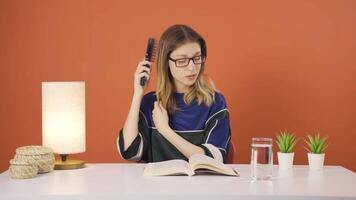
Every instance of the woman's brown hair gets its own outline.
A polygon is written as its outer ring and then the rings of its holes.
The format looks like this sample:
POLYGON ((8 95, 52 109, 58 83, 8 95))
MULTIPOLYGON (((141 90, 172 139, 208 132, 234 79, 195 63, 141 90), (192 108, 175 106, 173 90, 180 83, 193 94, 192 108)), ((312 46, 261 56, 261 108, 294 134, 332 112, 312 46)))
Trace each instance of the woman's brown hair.
MULTIPOLYGON (((195 31, 187 25, 175 25, 168 28, 162 35, 159 42, 157 61, 157 85, 156 92, 157 100, 162 103, 163 107, 167 109, 170 113, 174 113, 177 109, 176 101, 174 95, 174 81, 172 75, 170 71, 168 58, 170 53, 182 45, 189 43, 198 43, 201 48, 201 54, 205 59, 207 55, 207 50, 205 40, 195 31)), ((214 99, 215 90, 212 82, 204 80, 203 75, 205 63, 202 63, 196 82, 194 84, 188 92, 184 94, 184 99, 185 103, 189 105, 196 99, 199 105, 203 103, 208 106, 209 106, 213 103, 214 99)))

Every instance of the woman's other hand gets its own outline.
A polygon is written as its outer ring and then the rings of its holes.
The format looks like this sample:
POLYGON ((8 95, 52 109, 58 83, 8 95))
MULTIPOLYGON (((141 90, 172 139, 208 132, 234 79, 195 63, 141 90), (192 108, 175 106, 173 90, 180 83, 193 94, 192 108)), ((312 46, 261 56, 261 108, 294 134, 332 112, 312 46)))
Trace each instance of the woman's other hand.
POLYGON ((169 125, 169 119, 167 110, 162 106, 162 104, 156 101, 155 100, 154 107, 154 108, 152 112, 152 117, 155 125, 158 131, 162 134, 163 134, 170 128, 169 125))

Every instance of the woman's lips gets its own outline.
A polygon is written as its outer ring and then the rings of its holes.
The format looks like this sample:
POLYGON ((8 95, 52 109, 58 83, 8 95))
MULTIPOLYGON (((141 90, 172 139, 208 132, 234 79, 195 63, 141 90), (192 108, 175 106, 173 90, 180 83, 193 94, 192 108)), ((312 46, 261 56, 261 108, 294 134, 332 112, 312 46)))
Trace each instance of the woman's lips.
POLYGON ((194 80, 196 76, 197 75, 190 75, 185 77, 190 80, 194 80))

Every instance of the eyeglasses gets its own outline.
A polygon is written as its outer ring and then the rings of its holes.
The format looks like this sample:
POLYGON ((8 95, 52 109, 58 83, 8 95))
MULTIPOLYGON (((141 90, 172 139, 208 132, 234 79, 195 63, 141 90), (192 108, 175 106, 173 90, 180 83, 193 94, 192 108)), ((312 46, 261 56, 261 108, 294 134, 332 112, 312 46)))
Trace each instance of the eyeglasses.
POLYGON ((190 58, 186 58, 174 59, 170 57, 168 57, 168 59, 174 62, 175 62, 176 67, 181 68, 187 67, 189 64, 191 59, 195 65, 201 64, 205 62, 205 57, 201 55, 197 56, 195 56, 190 58))

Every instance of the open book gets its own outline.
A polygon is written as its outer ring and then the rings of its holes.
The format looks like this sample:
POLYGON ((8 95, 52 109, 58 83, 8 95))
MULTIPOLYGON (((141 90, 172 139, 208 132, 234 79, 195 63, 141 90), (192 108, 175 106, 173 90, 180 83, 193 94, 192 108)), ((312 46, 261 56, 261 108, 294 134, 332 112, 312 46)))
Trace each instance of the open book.
POLYGON ((175 175, 186 175, 191 176, 197 173, 209 173, 225 175, 232 176, 239 176, 237 172, 232 168, 208 156, 200 154, 195 154, 189 158, 189 161, 182 160, 178 159, 158 162, 152 163, 148 163, 145 167, 144 172, 144 176, 154 176, 175 175))

